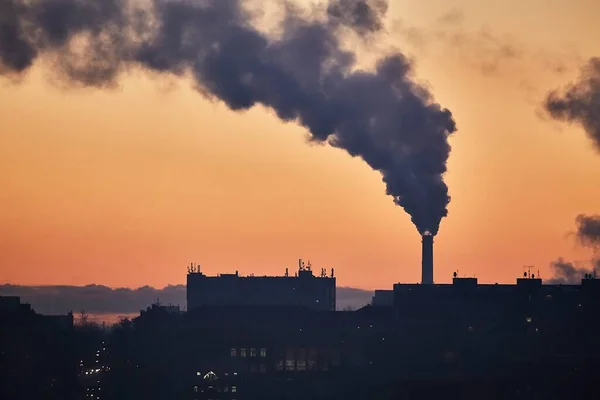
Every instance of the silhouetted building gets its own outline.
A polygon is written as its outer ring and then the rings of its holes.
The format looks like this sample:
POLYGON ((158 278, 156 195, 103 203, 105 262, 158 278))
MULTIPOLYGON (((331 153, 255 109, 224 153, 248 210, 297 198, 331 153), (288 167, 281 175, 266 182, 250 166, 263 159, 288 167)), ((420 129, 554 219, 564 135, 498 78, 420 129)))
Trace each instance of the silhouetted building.
POLYGON ((398 369, 398 373, 406 377, 430 378, 438 376, 461 378, 467 377, 512 379, 521 376, 538 378, 544 374, 564 373, 565 377, 574 372, 581 374, 591 371, 586 366, 597 364, 600 359, 600 351, 594 343, 600 331, 598 316, 600 301, 599 280, 585 278, 581 285, 542 285, 541 279, 527 276, 516 280, 516 284, 479 284, 475 278, 454 278, 452 284, 394 284, 394 317, 401 349, 400 357, 412 360, 410 364, 398 369))
MULTIPOLYGON (((600 281, 588 278, 579 285, 542 285, 541 280, 528 276, 511 285, 482 285, 474 278, 455 278, 451 284, 397 284, 392 291, 377 291, 372 305, 353 311, 326 311, 300 305, 290 306, 267 301, 265 306, 258 301, 236 305, 230 300, 218 305, 202 304, 182 313, 172 308, 155 305, 113 333, 111 375, 120 382, 112 385, 111 399, 129 398, 124 389, 146 400, 172 398, 225 400, 268 399, 422 399, 443 397, 449 399, 490 398, 538 398, 549 399, 580 398, 600 370, 600 351, 594 344, 600 334, 597 309, 600 304, 600 281)), ((299 277, 281 277, 295 283, 299 277)), ((311 272, 309 280, 328 279, 314 277, 311 272)), ((189 271, 197 278, 199 271, 189 271)), ((236 275, 225 278, 244 279, 236 275)))
POLYGON ((329 275, 324 268, 318 277, 313 274, 310 264, 306 265, 300 259, 297 273, 293 276, 289 276, 288 272, 283 276, 240 276, 237 271, 233 274, 221 274, 217 276, 206 276, 197 268, 192 265, 188 270, 187 279, 187 309, 191 311, 197 308, 205 306, 301 306, 312 309, 334 311, 336 307, 336 280, 333 269, 329 275))
POLYGON ((388 307, 393 305, 394 294, 394 290, 375 290, 375 292, 371 302, 371 305, 375 307, 388 306, 388 307))
POLYGON ((35 313, 29 304, 22 304, 19 297, 0 297, 0 398, 4 400, 53 399, 73 399, 76 393, 77 385, 76 377, 77 371, 77 363, 74 351, 74 338, 73 315, 53 316, 45 316, 35 313))

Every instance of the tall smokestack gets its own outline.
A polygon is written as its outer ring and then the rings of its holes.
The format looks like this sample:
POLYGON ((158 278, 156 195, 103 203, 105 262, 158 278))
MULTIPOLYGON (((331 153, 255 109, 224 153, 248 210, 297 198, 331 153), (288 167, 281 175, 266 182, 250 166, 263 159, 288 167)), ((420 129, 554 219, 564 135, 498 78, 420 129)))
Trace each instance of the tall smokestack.
POLYGON ((422 284, 434 284, 433 275, 433 241, 434 236, 428 232, 425 232, 422 236, 422 284))

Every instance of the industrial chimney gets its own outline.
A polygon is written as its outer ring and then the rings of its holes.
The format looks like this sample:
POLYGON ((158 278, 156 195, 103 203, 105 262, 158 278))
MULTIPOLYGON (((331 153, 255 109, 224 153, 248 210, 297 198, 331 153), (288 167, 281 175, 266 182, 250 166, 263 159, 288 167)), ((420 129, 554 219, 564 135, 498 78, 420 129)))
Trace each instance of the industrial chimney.
POLYGON ((435 237, 428 232, 425 232, 422 236, 422 284, 433 284, 433 239, 435 237))

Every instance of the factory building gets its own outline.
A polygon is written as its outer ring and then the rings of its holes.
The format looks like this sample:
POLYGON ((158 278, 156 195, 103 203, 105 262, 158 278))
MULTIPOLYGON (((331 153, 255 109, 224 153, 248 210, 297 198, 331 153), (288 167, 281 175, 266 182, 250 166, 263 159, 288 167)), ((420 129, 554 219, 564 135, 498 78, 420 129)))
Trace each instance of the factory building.
POLYGON ((200 267, 192 265, 188 267, 187 282, 187 308, 190 311, 201 307, 210 306, 298 306, 316 310, 335 311, 336 307, 336 281, 333 268, 328 276, 326 269, 321 269, 320 275, 314 276, 310 263, 306 264, 299 259, 298 271, 291 277, 287 269, 284 276, 241 276, 237 271, 233 274, 220 274, 216 276, 207 276, 200 271, 200 267))
POLYGON ((409 369, 397 372, 413 377, 428 378, 433 376, 462 377, 513 377, 519 374, 531 374, 532 363, 538 366, 537 372, 550 374, 554 371, 589 371, 592 364, 600 368, 600 352, 595 344, 597 335, 600 331, 600 321, 597 317, 600 304, 600 280, 590 275, 578 285, 542 285, 542 280, 527 272, 524 277, 516 279, 516 284, 479 284, 476 278, 460 278, 455 275, 451 284, 394 284, 393 307, 394 323, 402 349, 399 356, 412 361, 409 369))
POLYGON ((597 311, 600 305, 600 281, 589 275, 578 285, 542 285, 542 281, 528 272, 513 284, 479 284, 476 278, 454 278, 450 284, 397 284, 390 290, 376 291, 372 305, 353 311, 327 311, 302 304, 302 296, 295 306, 282 304, 281 296, 268 299, 254 294, 247 302, 234 292, 239 287, 257 291, 277 291, 255 283, 258 278, 275 285, 279 282, 331 282, 332 292, 336 284, 331 277, 317 277, 300 261, 298 273, 293 276, 263 278, 232 276, 209 278, 190 267, 188 282, 198 278, 199 286, 187 288, 196 291, 212 279, 234 294, 219 303, 210 301, 207 289, 184 314, 161 306, 151 307, 134 321, 135 337, 123 340, 120 351, 132 355, 131 363, 118 366, 131 371, 131 384, 148 398, 157 393, 173 398, 225 400, 300 398, 391 398, 388 393, 401 393, 404 398, 433 398, 453 391, 463 393, 453 398, 493 398, 490 394, 504 393, 506 398, 516 398, 527 390, 545 399, 580 398, 576 394, 588 389, 600 369, 600 351, 595 343, 600 332, 600 322, 597 311), (468 389, 474 394, 465 397, 463 391, 468 389), (150 373, 162 378, 149 380, 150 373))

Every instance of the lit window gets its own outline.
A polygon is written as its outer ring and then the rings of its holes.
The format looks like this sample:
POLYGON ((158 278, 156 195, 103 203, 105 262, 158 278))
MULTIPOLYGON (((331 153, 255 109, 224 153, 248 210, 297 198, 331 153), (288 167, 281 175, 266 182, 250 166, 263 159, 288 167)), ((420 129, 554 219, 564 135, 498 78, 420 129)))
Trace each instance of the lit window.
POLYGON ((526 320, 529 324, 530 323, 532 322, 532 318, 531 317, 527 317, 526 320))
POLYGON ((250 357, 256 357, 256 350, 255 348, 251 348, 250 351, 250 357))
POLYGON ((260 356, 262 357, 266 357, 266 350, 265 348, 261 348, 260 351, 260 356))
POLYGON ((236 357, 237 355, 237 350, 236 348, 232 348, 231 347, 230 352, 231 357, 236 357))
POLYGON ((237 392, 237 387, 236 386, 232 386, 231 388, 231 392, 237 392))
POLYGON ((306 362, 303 360, 298 360, 297 362, 296 369, 299 371, 305 371, 306 369, 306 362))
POLYGON ((295 367, 295 360, 286 360, 286 370, 289 371, 294 371, 295 367))
POLYGON ((240 352, 241 357, 245 357, 247 356, 246 349, 244 348, 242 348, 240 352))
POLYGON ((197 376, 200 376, 201 374, 200 370, 199 372, 198 370, 196 373, 197 376))
POLYGON ((193 389, 194 392, 198 392, 198 386, 194 386, 193 389))

